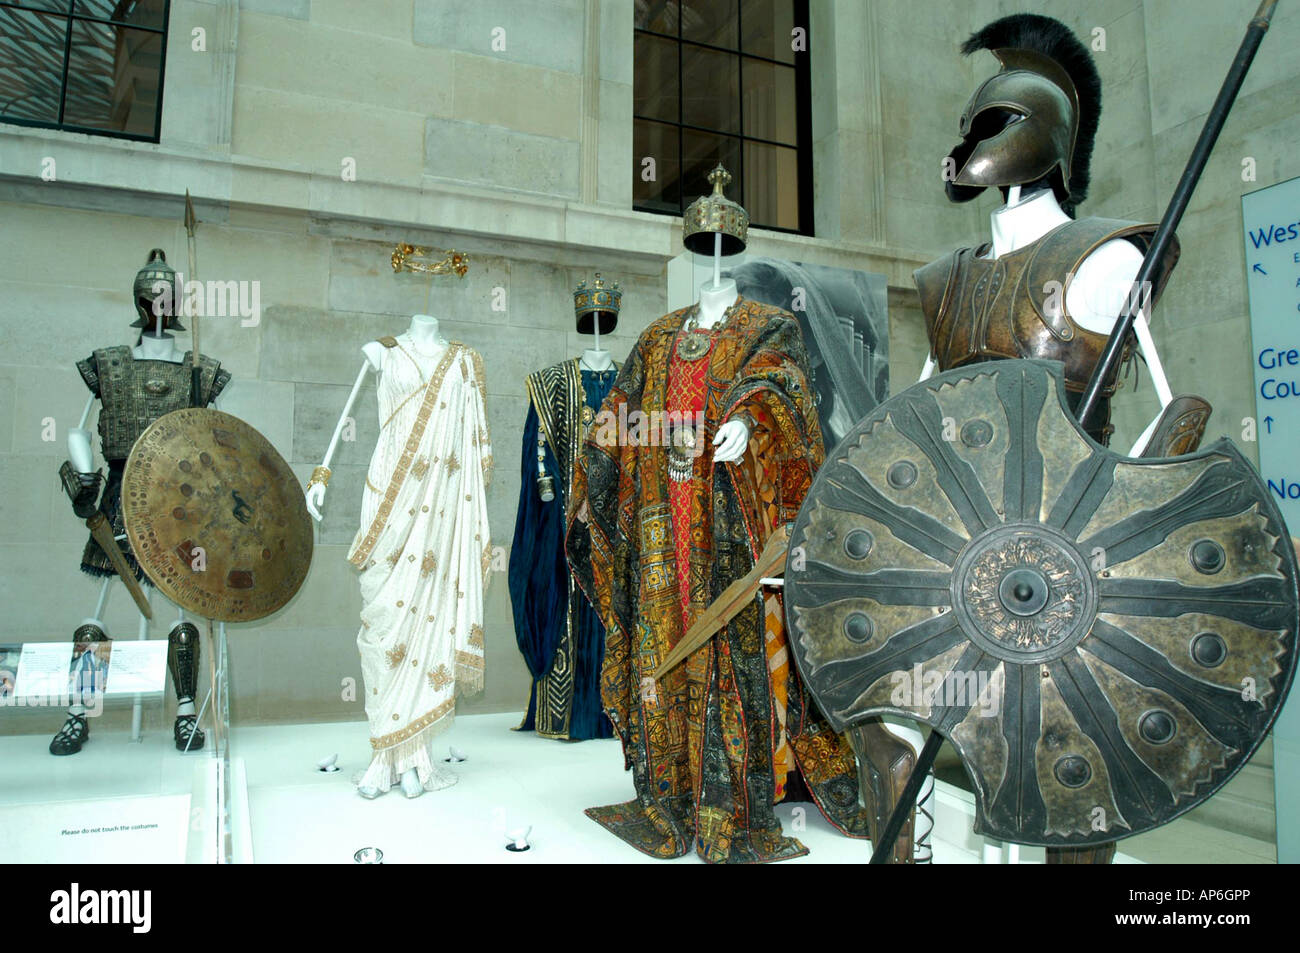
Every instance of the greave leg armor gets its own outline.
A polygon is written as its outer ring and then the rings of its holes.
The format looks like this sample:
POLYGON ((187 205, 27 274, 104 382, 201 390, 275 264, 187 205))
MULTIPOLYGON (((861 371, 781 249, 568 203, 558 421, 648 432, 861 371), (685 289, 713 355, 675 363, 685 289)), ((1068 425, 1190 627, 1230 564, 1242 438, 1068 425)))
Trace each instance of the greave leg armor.
MULTIPOLYGON (((90 736, 89 725, 84 707, 79 697, 74 698, 63 726, 50 742, 49 749, 50 753, 57 756, 65 756, 78 753, 90 736)), ((97 621, 86 619, 74 632, 73 640, 77 643, 111 641, 102 627, 97 621)))
MULTIPOLYGON (((846 735, 857 757, 860 789, 870 820, 870 834, 874 850, 916 763, 916 753, 907 743, 893 735, 880 720, 872 720, 848 729, 846 735)), ((915 806, 902 828, 891 853, 891 863, 913 863, 913 834, 915 822, 915 806)))
POLYGON ((192 622, 182 621, 174 625, 168 636, 169 643, 168 664, 179 702, 193 701, 197 691, 197 675, 200 656, 200 640, 198 628, 192 622))
MULTIPOLYGON (((182 621, 175 624, 169 634, 168 664, 179 704, 193 703, 197 690, 197 683, 200 654, 200 638, 198 628, 192 622, 182 621)), ((201 749, 205 741, 205 735, 197 726, 197 717, 193 714, 182 714, 177 716, 174 726, 174 741, 178 750, 189 751, 201 749)))

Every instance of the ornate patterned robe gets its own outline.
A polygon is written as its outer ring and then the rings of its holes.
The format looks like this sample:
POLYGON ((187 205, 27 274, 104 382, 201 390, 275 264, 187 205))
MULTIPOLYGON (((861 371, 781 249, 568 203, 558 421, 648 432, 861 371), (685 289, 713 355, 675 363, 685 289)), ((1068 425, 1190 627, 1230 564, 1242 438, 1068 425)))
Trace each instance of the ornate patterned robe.
POLYGON ((544 737, 571 740, 611 737, 613 731, 601 707, 599 678, 606 631, 588 600, 571 579, 564 550, 565 520, 575 465, 587 427, 614 382, 617 366, 601 373, 582 368, 577 357, 532 374, 525 380, 530 403, 524 430, 520 500, 509 566, 509 585, 519 648, 533 677, 528 709, 519 730, 535 730, 544 737), (542 501, 538 487, 537 455, 541 451, 546 472, 554 481, 554 500, 542 501))
POLYGON ((793 519, 824 453, 797 321, 781 309, 743 300, 714 337, 697 395, 705 430, 685 484, 688 526, 674 512, 663 429, 664 413, 681 394, 670 394, 675 340, 687 314, 684 309, 661 318, 644 331, 587 437, 575 480, 567 543, 571 572, 596 606, 607 628, 601 695, 634 776, 635 801, 589 810, 588 815, 648 855, 670 858, 694 849, 708 862, 763 862, 801 856, 807 848, 783 834, 772 807, 784 793, 809 795, 830 822, 851 836, 867 837, 867 817, 860 807, 854 757, 846 742, 826 726, 789 663, 779 602, 757 598, 708 643, 656 684, 652 674, 692 620, 733 581, 748 572, 772 529, 793 519), (711 443, 721 423, 743 411, 755 421, 749 451, 739 463, 713 467, 711 443))
POLYGON ((439 358, 423 358, 407 339, 380 338, 386 348, 378 384, 381 431, 367 475, 361 525, 348 558, 359 569, 363 606, 358 637, 371 735, 372 761, 358 785, 386 791, 408 770, 415 767, 426 790, 453 784, 456 778, 434 766, 429 750, 434 736, 452 725, 456 694, 482 690, 484 666, 484 596, 491 550, 485 497, 492 464, 482 360, 474 350, 452 341, 439 358))

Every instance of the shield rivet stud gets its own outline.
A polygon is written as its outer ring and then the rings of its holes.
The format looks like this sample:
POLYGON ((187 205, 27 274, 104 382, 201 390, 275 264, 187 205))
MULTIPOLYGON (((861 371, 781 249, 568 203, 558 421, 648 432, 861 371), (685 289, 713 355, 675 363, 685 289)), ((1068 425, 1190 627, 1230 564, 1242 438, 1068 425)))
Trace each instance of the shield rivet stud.
POLYGON ((1223 662, 1227 654, 1227 647, 1221 636, 1212 632, 1204 632, 1196 636, 1191 642, 1191 655, 1198 664, 1208 668, 1216 667, 1223 662))
POLYGON ((1176 723, 1174 719, 1168 712, 1158 709, 1144 714, 1139 722, 1139 732, 1142 738, 1149 743, 1157 745, 1164 744, 1173 739, 1176 732, 1176 723))
POLYGON ((858 643, 864 643, 870 639, 874 628, 872 622, 865 612, 856 611, 849 614, 845 619, 843 626, 844 635, 851 641, 858 643))
POLYGON ((888 482, 891 487, 897 490, 907 489, 915 483, 918 475, 917 467, 912 462, 905 460, 894 463, 889 467, 886 476, 888 482))
POLYGON ((988 445, 991 441, 993 436, 993 427, 988 421, 980 419, 968 423, 961 429, 961 441, 970 448, 981 448, 988 445))
POLYGON ((862 529, 855 529, 846 536, 844 544, 844 550, 849 557, 858 560, 865 559, 870 553, 874 544, 874 538, 869 531, 862 529))
POLYGON ((1190 559, 1193 566, 1200 573, 1210 575, 1217 573, 1223 568, 1226 558, 1223 548, 1215 540, 1201 539, 1192 544, 1190 551, 1190 559))
POLYGON ((1086 785, 1092 778, 1092 768, 1086 759, 1077 755, 1068 755, 1058 760, 1054 769, 1054 773, 1058 781, 1063 785, 1070 788, 1080 788, 1086 785))

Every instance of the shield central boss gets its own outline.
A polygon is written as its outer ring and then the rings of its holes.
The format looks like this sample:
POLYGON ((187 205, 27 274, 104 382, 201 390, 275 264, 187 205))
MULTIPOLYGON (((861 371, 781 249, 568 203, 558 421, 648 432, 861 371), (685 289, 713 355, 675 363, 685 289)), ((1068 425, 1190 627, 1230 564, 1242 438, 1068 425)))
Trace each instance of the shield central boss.
POLYGON ((1057 846, 1110 842, 1163 824, 1211 796, 1252 755, 1281 707, 1295 672, 1297 615, 1296 561, 1285 526, 1258 474, 1229 441, 1168 461, 1139 461, 1111 452, 1082 435, 1066 409, 1060 364, 1020 359, 979 364, 938 375, 890 399, 857 424, 828 457, 794 523, 786 576, 786 605, 796 663, 811 692, 837 731, 879 714, 894 713, 933 725, 956 747, 974 784, 977 832, 1013 842, 1057 846))
POLYGON ((123 476, 123 507, 127 533, 138 560, 158 589, 183 608, 210 619, 232 622, 257 620, 283 607, 301 587, 309 569, 313 547, 311 523, 301 491, 291 469, 265 437, 239 418, 209 408, 176 410, 159 418, 139 437, 130 454, 123 476))

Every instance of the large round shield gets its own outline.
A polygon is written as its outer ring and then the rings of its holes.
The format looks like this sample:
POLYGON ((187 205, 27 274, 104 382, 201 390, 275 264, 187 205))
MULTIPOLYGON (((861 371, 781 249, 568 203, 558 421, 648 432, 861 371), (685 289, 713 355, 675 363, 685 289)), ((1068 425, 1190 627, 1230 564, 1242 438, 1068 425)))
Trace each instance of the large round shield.
POLYGON ((239 418, 209 408, 176 410, 159 418, 143 433, 132 448, 123 474, 122 499, 125 527, 137 560, 156 587, 182 608, 210 619, 233 622, 257 620, 281 608, 298 591, 309 569, 313 549, 312 528, 302 492, 291 469, 265 437, 239 418))
POLYGON ((1237 771, 1259 745, 1284 701, 1296 669, 1297 563, 1285 525, 1257 472, 1227 439, 1197 453, 1165 460, 1133 460, 1099 446, 1082 433, 1067 410, 1059 363, 1019 360, 981 364, 946 372, 894 396, 861 421, 826 459, 794 524, 786 575, 786 609, 796 664, 811 692, 837 731, 886 712, 929 723, 954 744, 971 778, 977 802, 976 832, 1012 842, 1075 847, 1111 841, 1157 827, 1207 799, 1237 771))

